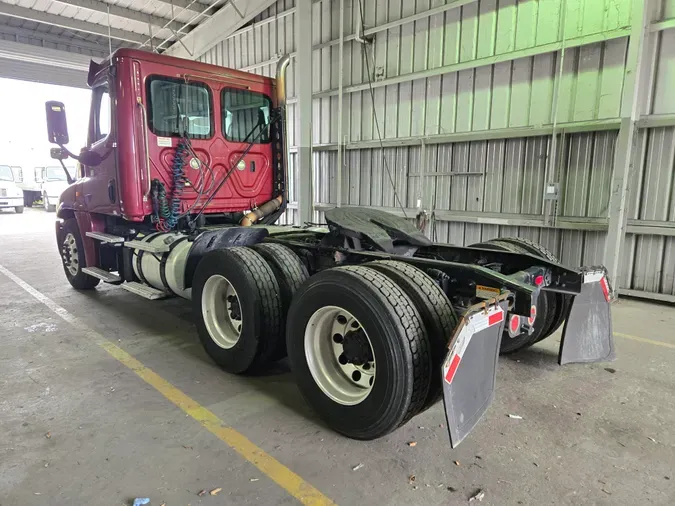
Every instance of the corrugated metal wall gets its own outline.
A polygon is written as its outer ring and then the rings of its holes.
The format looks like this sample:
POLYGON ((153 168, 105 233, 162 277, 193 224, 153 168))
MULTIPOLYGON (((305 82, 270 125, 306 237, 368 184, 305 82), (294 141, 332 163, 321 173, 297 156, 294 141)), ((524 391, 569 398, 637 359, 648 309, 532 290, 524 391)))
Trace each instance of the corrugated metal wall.
MULTIPOLYGON (((373 42, 365 45, 356 40, 361 19, 358 0, 345 0, 344 90, 343 137, 346 148, 342 170, 341 204, 380 207, 412 217, 423 208, 433 217, 425 231, 441 243, 470 244, 499 236, 516 235, 541 242, 569 265, 596 264, 603 261, 613 163, 630 31, 632 0, 566 0, 521 0, 363 0, 365 36, 373 42), (560 200, 553 210, 555 226, 545 226, 543 196, 546 181, 560 184, 560 200), (551 167, 552 131, 555 122, 558 133, 555 165, 551 167), (372 90, 367 78, 369 68, 372 78, 372 90)), ((631 177, 628 230, 623 266, 624 289, 675 295, 675 187, 672 176, 675 153, 675 128, 641 128, 631 177)), ((339 0, 323 0, 313 4, 313 69, 316 221, 322 220, 322 211, 337 203, 337 153, 339 0)), ((293 0, 282 0, 256 18, 253 25, 223 40, 200 60, 272 76, 278 56, 295 51, 296 26, 293 0)), ((642 113, 648 115, 675 114, 675 28, 658 32, 653 45, 653 63, 642 113)), ((296 143, 295 83, 297 78, 292 62, 289 74, 291 145, 296 143)), ((657 19, 675 18, 675 0, 664 0, 657 19)), ((287 222, 298 222, 294 208, 287 213, 287 222)), ((291 201, 296 199, 294 180, 291 185, 291 201)))

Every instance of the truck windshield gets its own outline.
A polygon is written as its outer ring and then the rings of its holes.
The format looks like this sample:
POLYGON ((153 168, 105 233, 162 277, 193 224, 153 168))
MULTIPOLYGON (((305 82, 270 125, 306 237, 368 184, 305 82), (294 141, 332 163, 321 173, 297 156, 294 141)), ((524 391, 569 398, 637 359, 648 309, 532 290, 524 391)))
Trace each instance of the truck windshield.
POLYGON ((0 165, 0 181, 12 181, 14 180, 13 173, 10 167, 5 165, 0 165))
POLYGON ((222 127, 223 135, 229 140, 236 142, 252 142, 255 138, 255 143, 270 143, 269 129, 271 105, 270 98, 261 93, 238 89, 223 89, 221 93, 222 117, 222 127))
POLYGON ((159 136, 179 137, 186 133, 188 137, 195 139, 206 139, 212 137, 212 115, 211 98, 209 89, 205 84, 197 82, 185 82, 185 80, 165 77, 153 76, 148 79, 147 92, 149 103, 148 109, 149 125, 152 132, 159 136))
POLYGON ((67 181, 66 175, 62 167, 52 166, 46 167, 45 176, 45 180, 50 181, 67 181))

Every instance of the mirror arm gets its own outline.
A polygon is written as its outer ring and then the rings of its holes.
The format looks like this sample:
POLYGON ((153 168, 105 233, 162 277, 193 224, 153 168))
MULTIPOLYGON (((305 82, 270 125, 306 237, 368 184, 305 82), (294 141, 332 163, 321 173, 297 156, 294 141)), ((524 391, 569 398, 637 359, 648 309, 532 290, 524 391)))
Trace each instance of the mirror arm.
POLYGON ((75 181, 72 177, 67 169, 63 160, 61 158, 59 161, 66 175, 68 184, 73 184, 75 181))

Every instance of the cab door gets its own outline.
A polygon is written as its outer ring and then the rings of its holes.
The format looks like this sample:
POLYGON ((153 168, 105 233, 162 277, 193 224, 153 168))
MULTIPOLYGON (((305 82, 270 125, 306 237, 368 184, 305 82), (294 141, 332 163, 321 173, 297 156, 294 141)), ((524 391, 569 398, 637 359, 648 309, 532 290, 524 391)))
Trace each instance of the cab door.
POLYGON ((82 165, 83 177, 79 191, 84 199, 84 206, 90 212, 106 214, 118 214, 119 204, 117 183, 116 140, 114 116, 114 91, 109 76, 106 72, 96 80, 92 89, 92 98, 88 134, 87 150, 98 155, 101 161, 95 165, 82 165))

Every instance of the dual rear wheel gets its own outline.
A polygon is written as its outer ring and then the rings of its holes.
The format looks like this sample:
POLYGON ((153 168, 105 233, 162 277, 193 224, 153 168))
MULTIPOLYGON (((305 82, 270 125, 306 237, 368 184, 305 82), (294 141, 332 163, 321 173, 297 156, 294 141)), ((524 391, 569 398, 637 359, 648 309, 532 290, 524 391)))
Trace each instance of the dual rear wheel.
POLYGON ((236 247, 209 253, 200 261, 193 282, 193 302, 200 338, 208 354, 228 372, 243 373, 262 368, 286 353, 301 393, 322 419, 335 430, 355 439, 373 439, 387 434, 440 399, 440 369, 447 345, 457 321, 447 297, 434 281, 419 269, 399 262, 385 261, 327 269, 310 278, 300 258, 286 246, 265 243, 250 248, 236 247))

